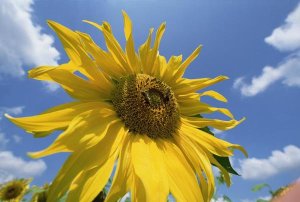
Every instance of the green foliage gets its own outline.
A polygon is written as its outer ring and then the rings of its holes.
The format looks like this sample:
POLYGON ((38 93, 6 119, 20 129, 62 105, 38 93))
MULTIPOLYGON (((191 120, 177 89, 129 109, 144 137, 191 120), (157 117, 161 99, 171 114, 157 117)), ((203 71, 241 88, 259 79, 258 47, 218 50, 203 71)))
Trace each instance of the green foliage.
POLYGON ((269 202, 269 200, 259 199, 255 202, 269 202))
POLYGON ((232 202, 232 201, 227 195, 223 195, 223 200, 227 202, 232 202))
POLYGON ((218 162, 219 163, 226 169, 226 171, 230 173, 235 175, 239 175, 233 168, 230 162, 228 157, 222 157, 214 155, 213 155, 214 157, 218 162))
POLYGON ((267 183, 263 183, 261 184, 260 184, 253 186, 251 190, 254 192, 260 191, 262 189, 266 187, 267 187, 271 190, 270 184, 269 186, 267 183))
POLYGON ((223 175, 222 174, 221 172, 219 175, 220 176, 216 176, 217 184, 220 185, 221 185, 225 184, 225 180, 223 175))

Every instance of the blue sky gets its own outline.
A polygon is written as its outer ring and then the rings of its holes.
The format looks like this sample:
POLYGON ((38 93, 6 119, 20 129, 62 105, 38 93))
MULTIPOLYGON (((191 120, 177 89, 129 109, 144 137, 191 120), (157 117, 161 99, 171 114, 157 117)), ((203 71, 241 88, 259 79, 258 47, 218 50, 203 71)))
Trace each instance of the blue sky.
POLYGON ((233 177, 233 184, 230 189, 220 188, 219 193, 225 193, 235 201, 250 201, 262 196, 266 196, 268 192, 252 193, 250 190, 253 185, 264 182, 269 183, 274 189, 287 184, 300 177, 300 153, 299 120, 300 108, 297 104, 300 100, 300 8, 298 0, 268 0, 216 1, 204 0, 200 1, 166 0, 125 0, 121 1, 113 0, 64 0, 34 0, 2 0, 0 4, 0 93, 0 164, 0 182, 15 177, 34 177, 34 183, 41 184, 51 181, 64 161, 66 154, 56 155, 39 160, 33 160, 27 157, 26 152, 43 149, 55 138, 56 134, 44 139, 33 139, 31 135, 16 127, 3 117, 3 113, 19 116, 33 115, 58 104, 67 102, 71 99, 58 87, 26 78, 26 71, 38 65, 65 63, 68 59, 58 39, 45 22, 48 18, 74 29, 89 33, 103 47, 103 36, 94 28, 81 21, 85 19, 100 22, 104 20, 110 22, 117 38, 124 44, 122 10, 126 11, 133 21, 136 44, 140 45, 145 39, 150 27, 157 28, 161 22, 167 21, 167 29, 161 44, 160 53, 168 57, 181 54, 186 57, 200 44, 204 45, 201 54, 184 75, 189 78, 204 77, 213 77, 219 75, 228 75, 230 79, 214 86, 210 89, 218 90, 228 98, 229 102, 225 104, 206 99, 209 103, 230 108, 237 118, 247 117, 246 121, 235 129, 224 132, 216 131, 217 135, 229 141, 243 145, 249 153, 249 158, 245 159, 238 151, 232 160, 235 168, 240 171, 243 177, 233 177))

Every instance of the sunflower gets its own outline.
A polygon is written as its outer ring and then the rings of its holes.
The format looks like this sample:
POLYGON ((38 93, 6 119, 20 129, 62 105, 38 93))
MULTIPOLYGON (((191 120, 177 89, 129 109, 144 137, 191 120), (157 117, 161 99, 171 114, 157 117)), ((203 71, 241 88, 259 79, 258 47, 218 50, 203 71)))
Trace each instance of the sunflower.
POLYGON ((46 185, 42 185, 44 186, 40 188, 41 187, 35 187, 35 188, 37 191, 33 194, 31 199, 30 202, 47 202, 47 198, 49 186, 49 184, 44 184, 46 185))
POLYGON ((10 181, 0 186, 0 201, 7 202, 19 202, 24 196, 29 187, 29 183, 31 182, 31 179, 16 179, 11 181, 10 181))
POLYGON ((116 201, 130 191, 132 201, 165 201, 170 193, 178 201, 209 201, 212 197, 215 186, 212 165, 217 166, 223 173, 228 184, 230 184, 229 174, 216 158, 233 156, 233 150, 238 149, 246 153, 242 147, 219 139, 198 128, 211 127, 221 130, 231 129, 242 121, 235 120, 228 109, 214 107, 201 101, 201 97, 208 96, 226 103, 226 98, 213 90, 198 92, 198 91, 227 79, 226 75, 213 78, 188 79, 183 77, 185 70, 200 52, 201 46, 197 47, 184 61, 181 55, 173 56, 167 61, 165 57, 159 54, 159 46, 166 26, 163 22, 156 32, 155 39, 152 46, 153 27, 150 31, 145 43, 140 46, 138 51, 135 50, 132 29, 132 23, 127 14, 123 11, 124 23, 124 31, 126 42, 124 51, 113 34, 110 24, 106 22, 99 24, 88 21, 84 21, 99 29, 104 36, 107 50, 100 48, 88 34, 77 31, 73 31, 62 25, 52 21, 47 22, 59 37, 70 60, 68 63, 57 66, 41 66, 29 71, 29 77, 39 80, 57 82, 75 101, 54 107, 36 116, 16 118, 6 115, 11 121, 37 137, 44 137, 59 129, 63 131, 49 147, 44 150, 28 154, 35 159, 61 152, 70 152, 70 155, 60 170, 49 189, 48 201, 55 202, 68 191, 67 201, 91 202, 103 188, 110 177, 115 164, 117 164, 111 187, 105 201, 116 201), (228 116, 230 120, 224 120, 204 118, 203 115, 213 112, 220 112, 228 116))

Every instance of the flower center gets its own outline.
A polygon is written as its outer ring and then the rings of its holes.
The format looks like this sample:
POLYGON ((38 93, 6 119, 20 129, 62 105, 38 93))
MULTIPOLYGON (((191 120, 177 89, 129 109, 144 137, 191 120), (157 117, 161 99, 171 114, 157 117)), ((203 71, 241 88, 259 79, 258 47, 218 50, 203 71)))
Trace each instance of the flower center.
POLYGON ((130 132, 138 134, 144 134, 152 138, 170 138, 176 130, 179 122, 179 113, 175 97, 170 87, 158 79, 145 74, 138 74, 136 75, 132 75, 120 78, 112 95, 112 101, 116 111, 119 116, 124 122, 126 127, 129 128, 130 132))
POLYGON ((17 197, 21 194, 22 190, 22 187, 20 187, 16 185, 14 186, 12 186, 8 187, 5 193, 5 197, 3 198, 8 199, 13 199, 17 197))

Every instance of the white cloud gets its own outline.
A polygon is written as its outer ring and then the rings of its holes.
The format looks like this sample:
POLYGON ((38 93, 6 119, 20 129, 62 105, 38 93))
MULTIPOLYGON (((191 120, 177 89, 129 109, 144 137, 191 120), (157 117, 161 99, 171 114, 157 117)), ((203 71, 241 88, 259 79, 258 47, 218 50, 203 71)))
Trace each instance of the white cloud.
POLYGON ((9 114, 18 115, 22 113, 25 107, 23 106, 18 106, 16 107, 0 107, 0 114, 8 113, 9 114))
POLYGON ((279 50, 284 51, 293 51, 300 48, 300 4, 298 4, 298 5, 293 12, 291 12, 285 20, 285 23, 281 26, 273 30, 272 34, 269 36, 265 38, 265 42, 273 46, 279 50))
POLYGON ((25 178, 38 176, 42 174, 46 169, 47 167, 44 161, 42 160, 31 160, 27 161, 19 157, 15 156, 14 155, 11 151, 0 151, 0 162, 2 162, 0 165, 0 183, 6 181, 10 180, 13 178, 25 178))
POLYGON ((260 199, 267 201, 271 200, 271 196, 270 195, 266 196, 259 197, 256 199, 242 199, 241 202, 256 202, 260 199))
POLYGON ((213 197, 211 201, 212 202, 226 202, 228 201, 223 198, 223 197, 219 197, 215 199, 213 197))
POLYGON ((0 5, 0 25, 1 29, 0 36, 0 74, 9 75, 15 77, 19 77, 25 74, 23 67, 30 67, 42 65, 56 65, 59 58, 59 52, 52 46, 54 41, 52 37, 42 32, 42 28, 32 21, 32 16, 33 10, 32 8, 33 0, 1 0, 0 5))
POLYGON ((272 151, 272 155, 265 159, 251 158, 239 161, 240 163, 240 167, 238 171, 241 175, 243 179, 265 179, 278 174, 285 171, 297 168, 300 169, 300 148, 293 145, 289 145, 285 147, 284 146, 283 151, 276 150, 272 151))
POLYGON ((47 90, 51 92, 53 92, 60 88, 60 86, 56 83, 49 81, 50 82, 46 81, 42 81, 46 89, 47 90))
POLYGON ((237 78, 234 83, 233 87, 236 89, 239 89, 244 96, 254 96, 265 91, 267 88, 276 82, 281 81, 284 85, 291 86, 300 87, 300 33, 300 2, 295 10, 289 14, 285 21, 285 24, 274 29, 271 35, 265 38, 265 42, 273 46, 277 49, 281 51, 294 51, 285 59, 281 63, 275 67, 269 66, 264 67, 261 74, 252 78, 250 83, 246 82, 244 77, 237 78))
POLYGON ((276 67, 267 66, 263 68, 261 75, 252 78, 250 85, 246 83, 244 78, 242 77, 235 80, 233 87, 240 90, 243 95, 248 96, 254 96, 264 91, 272 84, 280 80, 281 80, 284 85, 291 86, 300 87, 300 52, 290 56, 283 62, 276 67))
POLYGON ((0 121, 1 121, 4 114, 7 113, 13 115, 18 115, 22 113, 25 107, 23 106, 18 106, 16 107, 0 107, 0 121))

